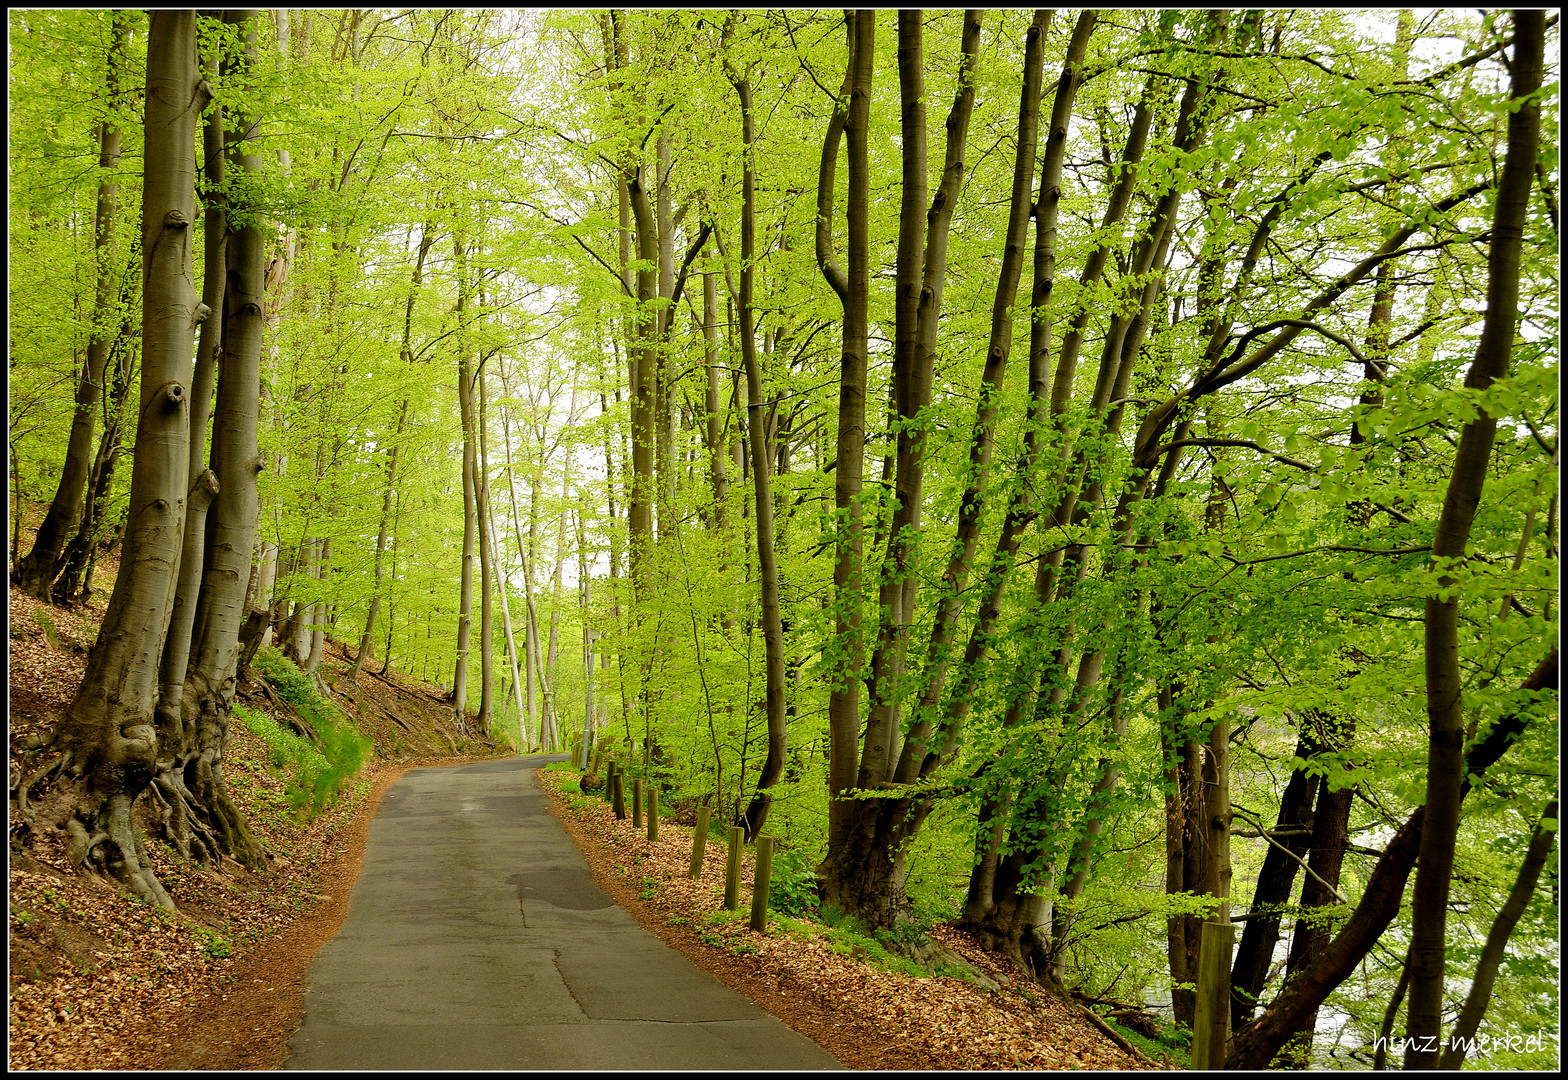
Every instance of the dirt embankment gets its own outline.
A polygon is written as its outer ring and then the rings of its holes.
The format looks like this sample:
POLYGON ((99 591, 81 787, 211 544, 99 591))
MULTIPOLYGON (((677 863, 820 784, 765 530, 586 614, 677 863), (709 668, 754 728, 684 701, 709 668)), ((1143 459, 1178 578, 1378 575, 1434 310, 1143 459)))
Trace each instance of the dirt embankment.
MULTIPOLYGON (((9 1065, 25 1069, 234 1069, 275 1067, 287 1057, 287 1040, 299 1023, 309 960, 340 926, 359 867, 366 831, 385 787, 409 768, 485 758, 507 750, 458 727, 440 689, 370 663, 355 684, 346 678, 351 656, 341 643, 330 642, 322 670, 333 700, 375 744, 375 757, 332 807, 307 825, 297 822, 288 807, 285 778, 268 763, 267 745, 236 721, 225 770, 231 792, 270 853, 268 871, 254 874, 232 862, 205 869, 181 862, 157 840, 147 844, 153 867, 178 907, 174 916, 130 898, 105 881, 73 872, 45 805, 37 828, 12 847, 9 871, 9 1065)), ((42 766, 48 751, 21 751, 28 737, 49 732, 82 678, 102 608, 64 609, 46 605, 10 589, 9 725, 11 788, 42 766)), ((298 726, 286 702, 256 678, 241 686, 240 701, 290 727, 298 726)))

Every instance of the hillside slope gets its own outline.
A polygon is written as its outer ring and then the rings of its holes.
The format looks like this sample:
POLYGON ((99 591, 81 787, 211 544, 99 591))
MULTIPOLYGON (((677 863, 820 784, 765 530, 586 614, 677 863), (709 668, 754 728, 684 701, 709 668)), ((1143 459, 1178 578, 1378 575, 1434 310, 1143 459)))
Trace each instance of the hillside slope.
MULTIPOLYGON (((375 794, 409 767, 494 756, 511 749, 459 729, 438 688, 393 672, 362 673, 357 685, 346 680, 350 659, 341 643, 330 642, 322 668, 330 699, 374 746, 370 764, 337 792, 331 805, 307 823, 290 806, 291 793, 298 802, 298 765, 275 748, 308 728, 274 687, 253 673, 237 696, 266 738, 236 719, 226 770, 232 793, 268 849, 270 869, 257 875, 232 862, 205 870, 180 861, 155 838, 147 844, 155 869, 179 910, 173 916, 124 895, 109 883, 72 871, 58 830, 12 833, 10 868, 8 1041, 11 1067, 52 1069, 262 1067, 279 1064, 282 1040, 272 1039, 268 1058, 246 1059, 242 1048, 254 1040, 256 1005, 287 1012, 286 979, 301 978, 310 954, 336 929, 358 866, 353 843, 370 818, 375 794), (227 987, 256 981, 255 992, 242 1010, 223 1009, 227 987)), ((40 766, 43 755, 16 749, 25 737, 49 731, 80 682, 103 608, 63 609, 44 605, 13 588, 9 592, 9 784, 14 802, 16 785, 40 766)))

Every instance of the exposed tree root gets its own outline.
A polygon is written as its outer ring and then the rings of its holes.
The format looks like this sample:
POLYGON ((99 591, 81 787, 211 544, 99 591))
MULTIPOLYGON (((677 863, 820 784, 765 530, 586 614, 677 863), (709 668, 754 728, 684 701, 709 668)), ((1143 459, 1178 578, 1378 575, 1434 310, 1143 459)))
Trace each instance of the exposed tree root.
POLYGON ((118 881, 140 898, 171 911, 175 910, 175 905, 155 875, 135 828, 131 813, 133 797, 123 792, 94 796, 90 782, 89 791, 65 825, 69 835, 68 854, 74 864, 90 872, 118 881))

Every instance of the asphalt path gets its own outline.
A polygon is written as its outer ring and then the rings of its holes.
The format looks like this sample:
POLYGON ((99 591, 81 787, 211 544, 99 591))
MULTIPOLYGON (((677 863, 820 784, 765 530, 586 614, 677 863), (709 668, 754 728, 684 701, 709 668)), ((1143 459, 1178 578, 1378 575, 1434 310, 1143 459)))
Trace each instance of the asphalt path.
POLYGON ((530 772, 562 755, 522 757, 452 767, 411 770, 390 787, 370 828, 363 864, 342 929, 311 962, 303 1025, 292 1038, 286 1069, 808 1070, 841 1068, 831 1056, 646 932, 600 888, 530 772))

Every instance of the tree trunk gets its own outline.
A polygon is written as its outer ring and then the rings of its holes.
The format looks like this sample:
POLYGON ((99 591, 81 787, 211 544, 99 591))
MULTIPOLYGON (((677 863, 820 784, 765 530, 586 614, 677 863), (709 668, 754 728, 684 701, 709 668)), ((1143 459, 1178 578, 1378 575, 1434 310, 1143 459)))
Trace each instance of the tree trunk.
MULTIPOLYGON (((405 429, 410 401, 405 399, 400 405, 399 416, 392 443, 387 449, 387 486, 384 493, 374 566, 374 585, 363 633, 353 666, 348 676, 351 681, 357 681, 360 670, 371 652, 374 628, 382 597, 383 575, 383 560, 387 545, 389 524, 396 485, 398 456, 400 451, 399 440, 405 429)), ((435 239, 432 223, 427 221, 422 227, 420 244, 412 274, 410 291, 406 304, 400 359, 406 365, 413 363, 411 348, 412 316, 419 289, 423 283, 423 270, 426 259, 435 239)))
POLYGON ((307 635, 309 646, 302 671, 311 676, 318 688, 323 688, 318 672, 324 653, 325 632, 329 622, 329 604, 326 592, 331 573, 331 536, 322 536, 317 541, 316 579, 319 583, 317 595, 321 597, 312 607, 312 614, 307 635))
POLYGON ((743 823, 747 842, 759 836, 772 803, 771 787, 782 777, 787 747, 783 629, 780 612, 779 575, 774 546, 774 505, 772 493, 772 462, 767 439, 758 434, 766 428, 767 411, 756 348, 753 307, 755 228, 754 153, 755 129, 749 73, 739 74, 726 62, 726 71, 740 101, 743 161, 739 301, 741 351, 747 377, 749 426, 752 431, 752 466, 756 512, 755 530, 760 581, 762 626, 765 648, 765 712, 767 728, 767 754, 757 779, 755 792, 745 812, 743 823))
MULTIPOLYGON (((463 435, 462 477, 464 500, 464 523, 455 668, 452 695, 454 715, 460 729, 467 730, 467 686, 473 601, 473 578, 476 532, 476 467, 474 381, 472 360, 461 334, 458 349, 458 394, 463 435)), ((467 281, 465 244, 461 236, 454 236, 454 251, 459 277, 456 312, 459 328, 463 326, 467 281)))
MULTIPOLYGON (((1339 903, 1338 885, 1349 840, 1349 818, 1354 792, 1349 786, 1332 791, 1326 779, 1320 787, 1314 812, 1307 864, 1308 874, 1304 877, 1300 901, 1302 913, 1297 922, 1287 961, 1285 979, 1287 983, 1306 969, 1330 941, 1332 928, 1326 917, 1313 911, 1339 903)), ((1311 1049, 1317 1016, 1316 1008, 1307 1014, 1297 1035, 1283 1050, 1277 1063, 1289 1068, 1311 1068, 1311 1049)), ((1339 723, 1328 717, 1314 717, 1312 721, 1319 725, 1318 741, 1325 750, 1341 751, 1350 745, 1354 735, 1354 721, 1339 723)))
MULTIPOLYGON (((104 398, 104 379, 117 321, 113 317, 117 261, 116 223, 119 210, 119 186, 116 178, 122 137, 117 123, 107 119, 99 124, 99 166, 104 175, 99 185, 95 215, 95 251, 96 277, 93 326, 76 390, 75 405, 65 457, 56 492, 37 531, 32 550, 17 563, 12 578, 27 594, 49 602, 53 583, 65 565, 64 551, 82 515, 83 497, 91 472, 96 412, 104 398)), ((126 12, 111 12, 111 41, 106 72, 106 95, 111 111, 119 109, 120 75, 127 62, 128 21, 126 12)))
POLYGON ((477 453, 474 478, 475 515, 481 564, 481 628, 480 632, 481 696, 477 725, 480 734, 489 736, 493 718, 494 659, 493 652, 493 602, 496 573, 490 529, 490 511, 485 423, 486 419, 486 384, 482 361, 476 374, 477 416, 477 453))
POLYGON ((1559 801, 1555 796, 1547 804, 1535 828, 1514 884, 1493 923, 1480 956, 1470 990, 1441 1057, 1439 1068, 1456 1071, 1461 1069, 1491 996, 1509 937, 1527 909, 1556 839, 1559 801))
POLYGON ((126 274, 121 292, 122 320, 120 332, 111 350, 112 365, 105 372, 109 380, 104 405, 104 428, 99 440, 80 523, 62 558, 63 567, 55 582, 51 598, 59 605, 90 600, 92 572, 104 538, 105 527, 104 516, 122 448, 125 404, 135 370, 139 341, 135 336, 135 314, 134 293, 139 287, 140 275, 133 266, 126 274))
POLYGON ((139 418, 128 515, 119 573, 84 679, 52 740, 64 755, 64 774, 80 781, 67 822, 72 862, 116 878, 143 899, 171 909, 174 905, 152 871, 131 815, 134 801, 154 778, 158 754, 155 720, 160 656, 168 626, 179 563, 187 495, 189 444, 188 380, 193 349, 197 298, 194 294, 191 226, 194 220, 194 142, 200 106, 194 11, 152 11, 148 39, 143 199, 143 357, 139 418))
MULTIPOLYGON (((1331 992, 1350 975, 1398 914, 1401 900, 1420 846, 1426 808, 1419 806, 1394 834, 1374 866, 1361 897, 1342 929, 1317 957, 1314 963, 1284 988, 1257 1020, 1234 1038, 1226 1063, 1226 1069, 1259 1069, 1267 1067, 1287 1041, 1301 1029, 1305 1016, 1318 1008, 1331 992)), ((1530 722, 1537 695, 1556 695, 1559 683, 1559 654, 1553 647, 1520 686, 1520 692, 1530 692, 1515 710, 1500 717, 1464 756, 1461 799, 1521 735, 1530 722)))
MULTIPOLYGON (((976 677, 984 627, 993 625, 1000 613, 1004 587, 1025 528, 1037 516, 1033 486, 1020 480, 1035 472, 1043 443, 1038 434, 1049 410, 1050 387, 1051 301, 1055 280, 1057 225, 1066 142, 1088 41, 1096 20, 1095 12, 1085 12, 1077 19, 1055 91, 1035 211, 1036 233, 1031 301, 1029 400, 1023 446, 1015 472, 1019 480, 983 581, 989 585, 965 655, 969 679, 976 677)), ((1036 853, 1031 849, 1004 857, 1001 850, 1008 831, 1006 819, 1016 793, 1006 784, 982 797, 976 863, 972 871, 962 924, 980 936, 988 949, 1009 955, 1030 970, 1044 976, 1042 943, 1035 931, 1046 905, 1044 895, 1025 886, 1023 870, 1036 853)), ((1015 727, 1024 718, 1022 681, 1004 716, 1004 727, 1015 727)))
MULTIPOLYGON (((1232 1027, 1237 1030, 1251 1020, 1268 974, 1279 937, 1280 916, 1277 910, 1290 901, 1299 864, 1297 860, 1308 850, 1313 802, 1319 779, 1302 768, 1293 770, 1282 795, 1275 831, 1277 842, 1268 844, 1256 881, 1254 893, 1232 967, 1232 1027)), ((1317 752, 1312 736, 1303 728, 1293 755, 1305 761, 1317 752)))
MULTIPOLYGON (((202 561, 201 615, 188 678, 183 670, 165 672, 185 682, 184 695, 165 693, 165 703, 176 709, 170 738, 162 739, 155 789, 163 805, 166 835, 181 854, 204 863, 228 854, 255 871, 265 866, 265 852, 227 792, 223 771, 240 651, 239 634, 245 615, 259 505, 257 478, 263 463, 258 444, 262 338, 265 319, 264 241, 254 213, 229 239, 221 343, 222 362, 214 418, 214 462, 219 487, 211 515, 210 541, 202 561)), ((245 135, 256 128, 255 116, 239 116, 226 148, 232 164, 253 177, 262 173, 260 159, 246 146, 245 135)), ((253 22, 244 37, 247 69, 256 64, 256 30, 253 22)), ((226 12, 227 22, 242 25, 259 13, 245 10, 226 12)), ((170 651, 178 644, 171 630, 170 651)))
POLYGON ((848 70, 824 147, 819 175, 816 255, 818 264, 842 302, 843 316, 834 490, 838 519, 833 595, 836 663, 831 674, 829 706, 829 820, 828 855, 817 871, 826 897, 857 913, 867 906, 856 893, 878 885, 870 878, 855 882, 853 868, 864 861, 853 858, 858 801, 846 798, 856 782, 862 647, 861 634, 862 511, 859 498, 863 470, 869 291, 869 183, 868 124, 874 53, 875 12, 856 11, 845 13, 849 50, 848 70), (833 179, 840 135, 848 142, 847 238, 848 272, 839 271, 831 258, 833 179))
MULTIPOLYGON (((717 275, 707 271, 703 276, 703 332, 706 377, 704 396, 704 416, 709 455, 712 496, 711 520, 716 532, 723 537, 728 531, 728 479, 726 466, 727 448, 727 428, 720 410, 721 369, 718 360, 717 329, 717 275)), ((721 572, 726 567, 728 562, 721 564, 721 572)))
MULTIPOLYGON (((1438 1067, 1446 951, 1446 923, 1464 769, 1463 677, 1459 659, 1459 601, 1457 583, 1444 572, 1425 607, 1425 657, 1429 735, 1424 827, 1412 900, 1412 933, 1406 1069, 1438 1067)), ((1516 11, 1511 97, 1518 107, 1508 114, 1507 153, 1497 192, 1488 258, 1488 305, 1481 338, 1465 384, 1472 391, 1484 390, 1508 373, 1516 331, 1522 241, 1539 141, 1540 107, 1534 96, 1541 84, 1545 30, 1543 11, 1516 11)), ((1484 410, 1463 428, 1432 546, 1433 566, 1440 570, 1446 560, 1462 559, 1482 494, 1496 430, 1496 419, 1484 410)))

